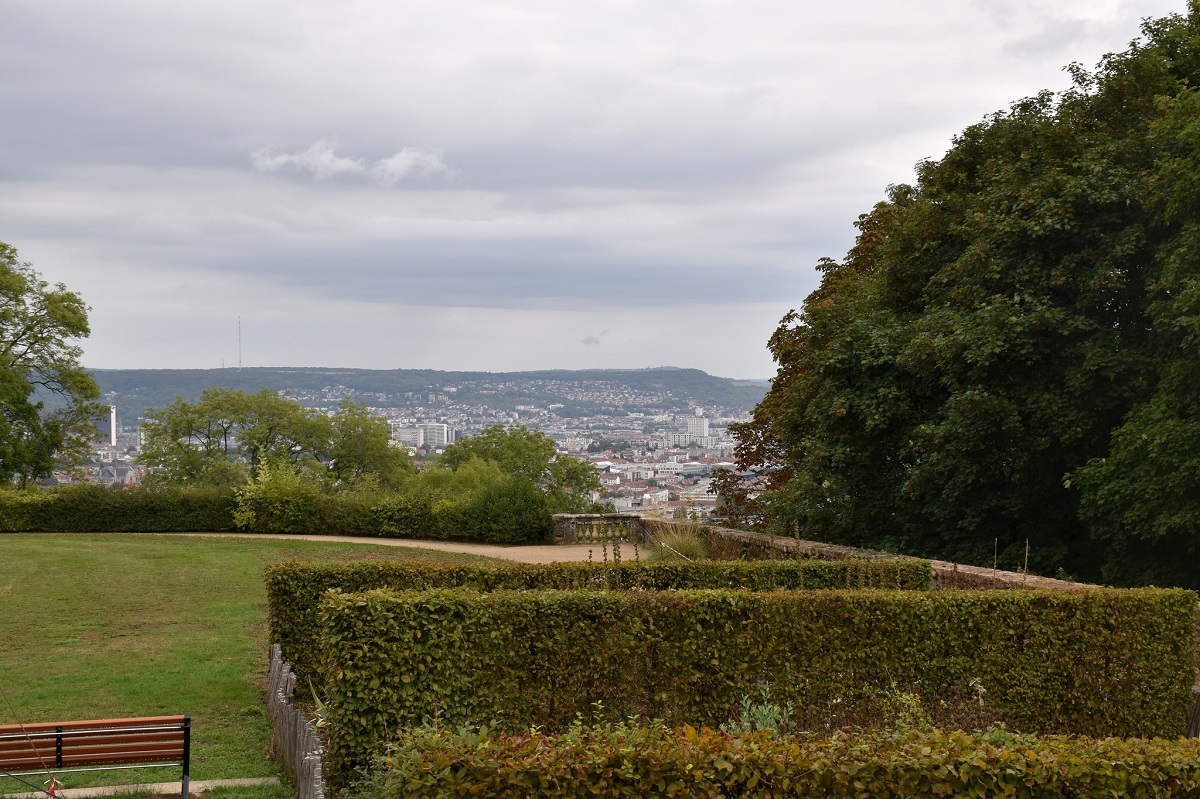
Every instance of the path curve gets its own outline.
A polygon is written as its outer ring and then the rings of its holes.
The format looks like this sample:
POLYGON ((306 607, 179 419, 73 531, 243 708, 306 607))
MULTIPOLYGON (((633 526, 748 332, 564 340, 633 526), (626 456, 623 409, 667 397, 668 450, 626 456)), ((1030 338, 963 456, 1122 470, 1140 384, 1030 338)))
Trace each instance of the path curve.
MULTIPOLYGON (((283 539, 336 542, 425 549, 481 556, 526 563, 576 562, 601 559, 603 554, 599 546, 587 544, 543 545, 503 545, 412 539, 383 538, 364 536, 251 533, 229 533, 189 532, 185 533, 155 533, 155 535, 283 539)), ((625 547, 632 556, 632 545, 628 543, 625 547)))

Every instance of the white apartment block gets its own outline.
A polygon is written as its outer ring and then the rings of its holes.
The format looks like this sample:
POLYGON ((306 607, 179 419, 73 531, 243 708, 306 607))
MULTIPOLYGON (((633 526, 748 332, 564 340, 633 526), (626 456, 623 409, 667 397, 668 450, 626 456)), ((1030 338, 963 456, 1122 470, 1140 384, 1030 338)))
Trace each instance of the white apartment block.
POLYGON ((404 426, 393 421, 390 425, 392 439, 399 444, 416 448, 437 449, 443 449, 454 441, 454 429, 447 424, 435 423, 419 423, 412 426, 404 426))
POLYGON ((415 426, 422 434, 422 446, 426 449, 443 449, 453 442, 454 433, 450 425, 439 423, 422 423, 415 426))

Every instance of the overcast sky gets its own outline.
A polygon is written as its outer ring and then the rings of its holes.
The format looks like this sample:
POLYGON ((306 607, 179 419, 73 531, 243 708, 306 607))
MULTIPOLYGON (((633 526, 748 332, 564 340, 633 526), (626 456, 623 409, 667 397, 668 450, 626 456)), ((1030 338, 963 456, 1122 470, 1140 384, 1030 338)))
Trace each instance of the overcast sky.
POLYGON ((210 368, 237 365, 240 316, 244 365, 489 370, 678 365, 729 377, 764 378, 775 373, 765 342, 781 317, 815 287, 817 258, 842 257, 854 240, 853 220, 883 197, 887 184, 912 181, 915 162, 943 155, 956 132, 1025 95, 1067 87, 1066 63, 1093 64, 1137 36, 1141 18, 1185 11, 1185 0, 859 0, 646 0, 350 1, 1 0, 0 13, 0 235, 48 278, 80 292, 93 309, 84 363, 97 368, 210 368))

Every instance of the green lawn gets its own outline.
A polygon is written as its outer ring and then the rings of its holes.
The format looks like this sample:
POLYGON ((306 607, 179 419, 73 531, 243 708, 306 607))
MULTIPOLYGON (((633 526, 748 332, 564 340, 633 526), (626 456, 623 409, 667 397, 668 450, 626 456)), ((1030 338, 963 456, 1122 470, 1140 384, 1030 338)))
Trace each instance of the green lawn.
MULTIPOLYGON (((192 776, 194 780, 266 776, 279 773, 267 756, 269 733, 263 698, 266 678, 266 600, 261 575, 263 565, 295 558, 350 559, 385 557, 389 559, 462 562, 479 558, 417 549, 304 541, 127 534, 1 534, 0 539, 0 724, 168 714, 191 712, 193 724, 192 776)), ((68 774, 67 785, 178 780, 178 769, 155 772, 113 772, 101 777, 68 774)), ((25 789, 0 776, 0 793, 25 789)))

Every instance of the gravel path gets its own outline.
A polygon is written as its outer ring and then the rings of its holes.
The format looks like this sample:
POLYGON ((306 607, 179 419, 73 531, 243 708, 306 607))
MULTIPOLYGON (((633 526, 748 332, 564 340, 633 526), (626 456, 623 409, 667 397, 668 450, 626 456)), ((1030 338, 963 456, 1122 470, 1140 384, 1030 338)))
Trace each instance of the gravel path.
MULTIPOLYGON (((293 539, 416 548, 476 555, 527 563, 545 563, 589 560, 589 551, 596 561, 603 557, 598 545, 584 544, 560 545, 500 545, 424 540, 382 538, 362 536, 311 535, 295 534, 214 533, 163 533, 169 535, 245 538, 293 539)), ((630 551, 632 557, 632 545, 625 545, 630 551)))

